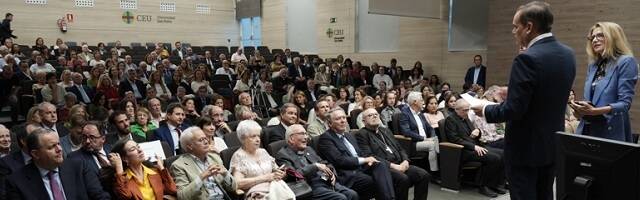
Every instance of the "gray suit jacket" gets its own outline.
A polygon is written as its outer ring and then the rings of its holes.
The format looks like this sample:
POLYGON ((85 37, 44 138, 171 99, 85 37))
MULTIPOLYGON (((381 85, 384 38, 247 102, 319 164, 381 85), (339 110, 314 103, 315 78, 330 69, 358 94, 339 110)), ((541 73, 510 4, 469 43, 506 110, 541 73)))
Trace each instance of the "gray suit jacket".
MULTIPOLYGON (((200 171, 195 161, 195 157, 188 153, 180 156, 171 166, 170 170, 176 184, 177 188, 179 188, 177 195, 177 199, 207 199, 209 194, 204 185, 201 181, 197 181, 200 177, 200 171)), ((231 173, 227 171, 226 175, 215 175, 215 181, 225 193, 225 198, 229 200, 229 195, 226 194, 230 191, 235 192, 237 188, 237 184, 231 175, 231 173)), ((210 163, 214 163, 223 166, 222 158, 216 154, 210 153, 206 156, 210 163)))

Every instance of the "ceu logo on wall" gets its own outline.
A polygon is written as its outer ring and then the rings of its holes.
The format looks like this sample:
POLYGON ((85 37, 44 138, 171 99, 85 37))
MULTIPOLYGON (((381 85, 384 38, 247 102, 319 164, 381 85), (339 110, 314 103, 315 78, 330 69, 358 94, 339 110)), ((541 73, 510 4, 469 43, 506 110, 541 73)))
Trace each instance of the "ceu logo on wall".
POLYGON ((128 24, 131 24, 134 20, 134 16, 132 12, 128 11, 125 11, 122 16, 123 23, 124 22, 128 24))

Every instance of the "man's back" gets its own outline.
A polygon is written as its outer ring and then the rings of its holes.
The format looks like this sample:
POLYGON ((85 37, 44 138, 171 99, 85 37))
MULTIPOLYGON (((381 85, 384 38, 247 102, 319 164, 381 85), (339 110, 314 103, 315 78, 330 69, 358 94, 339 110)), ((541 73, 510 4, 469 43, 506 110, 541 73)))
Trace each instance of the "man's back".
POLYGON ((575 57, 573 51, 568 47, 560 43, 553 37, 547 37, 538 41, 515 58, 510 78, 507 101, 499 106, 487 106, 485 113, 488 122, 507 121, 505 143, 505 161, 513 165, 540 166, 552 164, 555 158, 555 132, 564 130, 564 114, 567 104, 569 91, 575 76, 575 57))

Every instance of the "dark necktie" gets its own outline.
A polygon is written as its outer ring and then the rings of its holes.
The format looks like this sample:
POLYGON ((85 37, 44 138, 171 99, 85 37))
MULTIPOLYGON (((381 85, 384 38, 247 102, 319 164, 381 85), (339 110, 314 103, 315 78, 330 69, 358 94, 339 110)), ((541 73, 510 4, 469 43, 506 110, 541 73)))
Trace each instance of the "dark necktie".
POLYGON ((92 153, 96 158, 98 161, 100 168, 102 168, 110 166, 110 163, 102 157, 101 153, 99 152, 92 152, 92 153))
POLYGON ((49 179, 50 188, 53 196, 53 200, 64 200, 64 197, 62 189, 59 184, 56 180, 54 176, 55 173, 58 173, 54 171, 49 171, 47 175, 49 179))

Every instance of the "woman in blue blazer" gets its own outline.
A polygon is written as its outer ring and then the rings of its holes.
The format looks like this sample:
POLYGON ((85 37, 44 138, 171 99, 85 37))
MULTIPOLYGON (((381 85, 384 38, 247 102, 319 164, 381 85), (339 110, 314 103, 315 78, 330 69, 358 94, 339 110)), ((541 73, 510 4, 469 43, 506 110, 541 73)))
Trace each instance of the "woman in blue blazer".
POLYGON ((577 129, 577 133, 621 141, 632 142, 629 114, 635 87, 638 77, 638 65, 623 30, 618 24, 610 22, 597 22, 590 30, 586 47, 590 63, 587 70, 587 75, 585 79, 584 96, 584 100, 577 102, 570 102, 570 105, 575 109, 577 114, 581 117, 581 121, 577 129))

